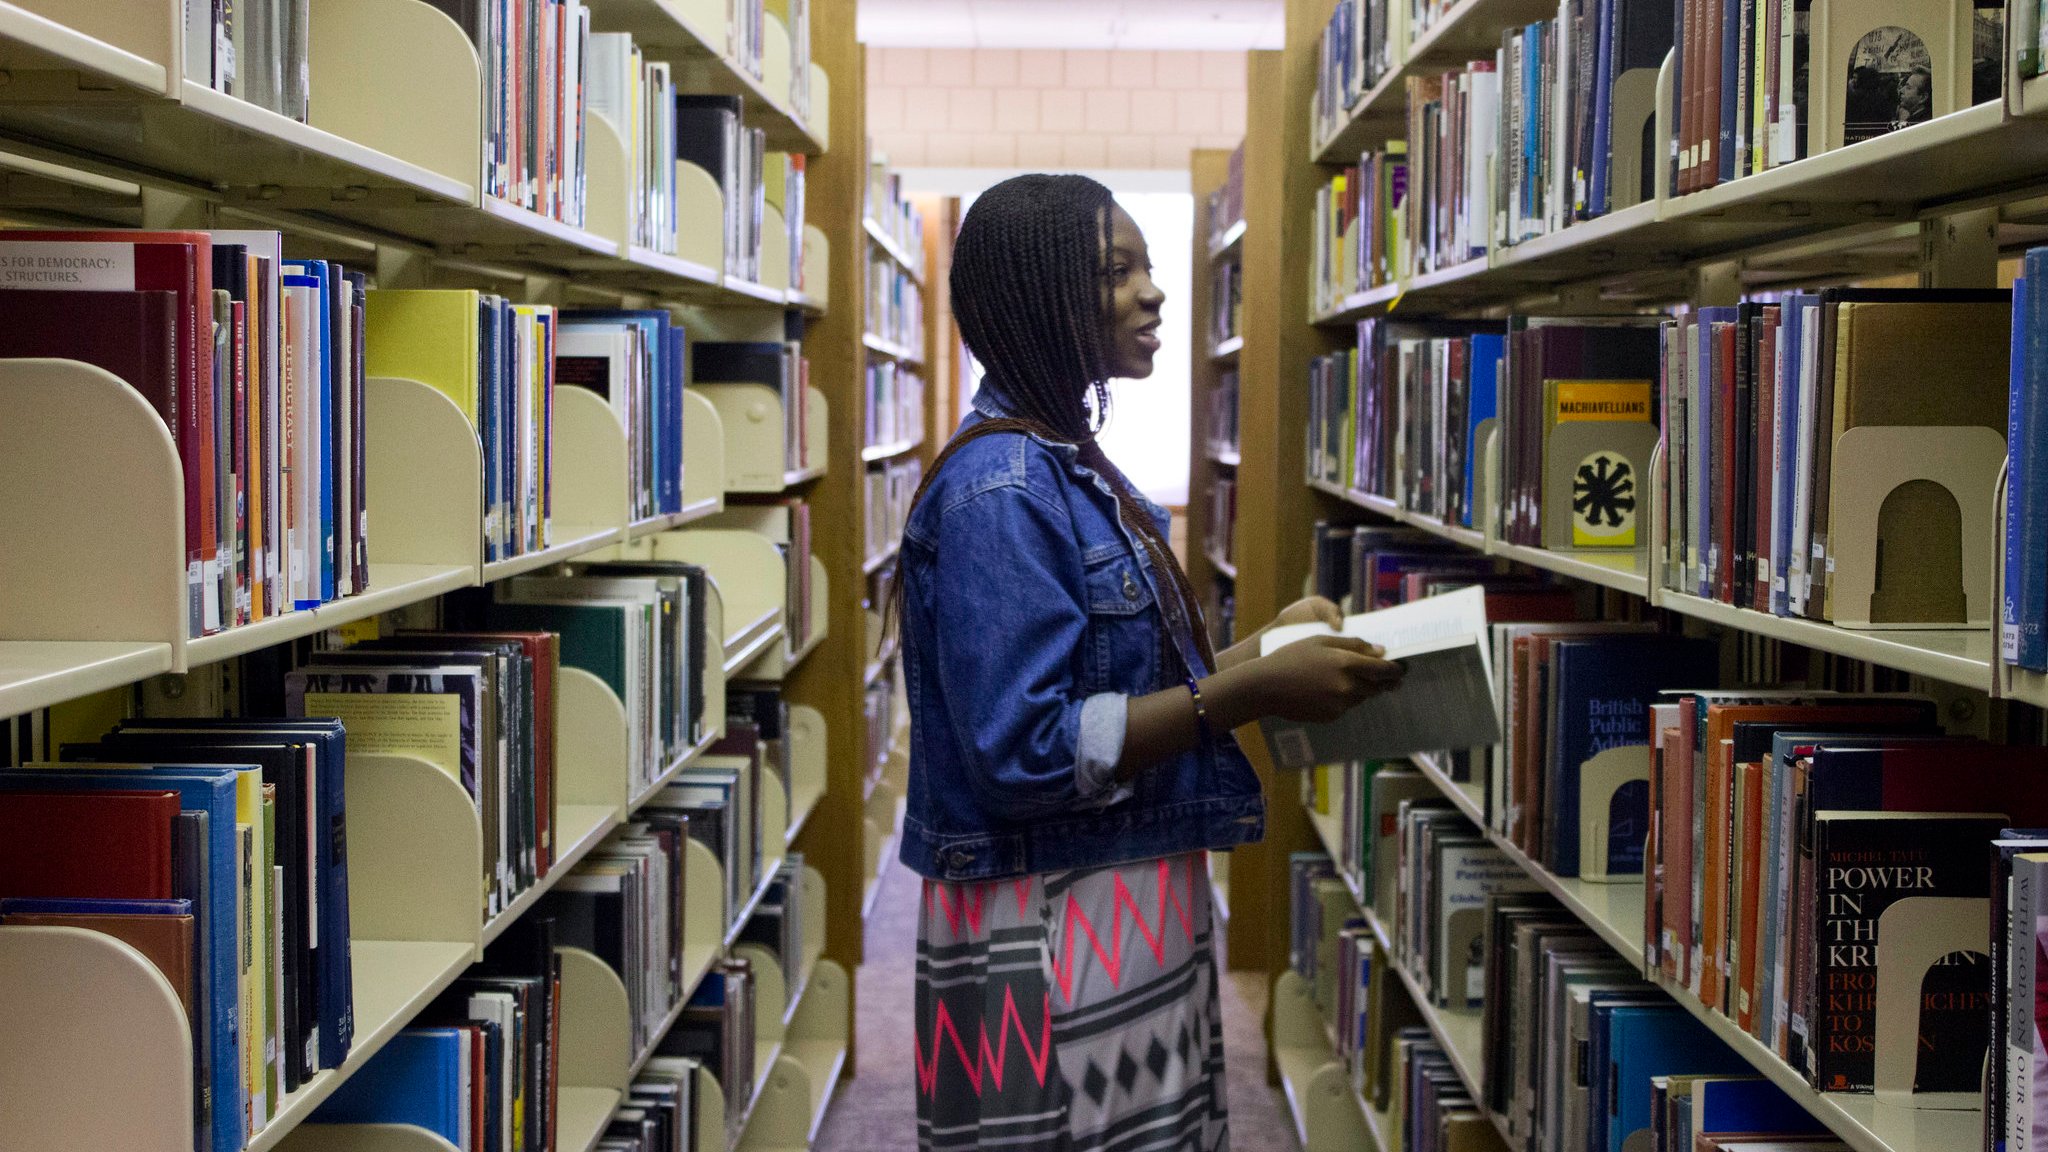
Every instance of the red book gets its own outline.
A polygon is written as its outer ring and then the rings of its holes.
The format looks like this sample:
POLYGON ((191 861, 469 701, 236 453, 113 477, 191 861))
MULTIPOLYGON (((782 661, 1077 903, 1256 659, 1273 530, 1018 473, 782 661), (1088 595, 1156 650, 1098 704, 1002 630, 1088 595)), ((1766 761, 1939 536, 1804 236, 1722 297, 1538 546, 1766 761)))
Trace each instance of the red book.
POLYGON ((176 416, 179 361, 175 294, 164 291, 83 291, 0 289, 0 358, 65 358, 97 366, 119 377, 142 394, 173 428, 176 416))
POLYGON ((172 897, 171 826, 181 807, 177 792, 152 791, 23 792, 0 795, 0 896, 58 898, 167 899, 172 897))
POLYGON ((1753 393, 1756 413, 1753 458, 1755 466, 1752 482, 1755 498, 1752 516, 1755 570, 1749 606, 1758 611, 1769 613, 1772 584, 1771 561, 1774 550, 1773 518, 1775 513, 1772 483, 1777 467, 1779 375, 1777 360, 1781 310, 1779 305, 1766 305, 1762 310, 1756 372, 1753 393))
POLYGON ((210 235, 200 231, 48 230, 9 230, 4 243, 46 249, 51 257, 78 256, 97 265, 70 277, 36 281, 36 287, 62 291, 121 290, 170 291, 177 299, 178 382, 173 410, 163 413, 179 450, 184 475, 189 634, 195 636, 221 627, 216 614, 209 618, 204 608, 215 603, 220 536, 216 492, 210 235), (87 245, 112 246, 106 250, 90 249, 87 245))

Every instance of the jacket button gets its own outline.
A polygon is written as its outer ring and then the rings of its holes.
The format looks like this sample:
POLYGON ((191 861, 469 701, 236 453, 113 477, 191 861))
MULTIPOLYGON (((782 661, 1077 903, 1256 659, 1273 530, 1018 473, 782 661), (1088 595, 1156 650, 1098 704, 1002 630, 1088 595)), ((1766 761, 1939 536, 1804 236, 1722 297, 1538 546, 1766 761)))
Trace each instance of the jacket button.
POLYGON ((949 866, 956 869, 963 868, 970 864, 974 858, 972 854, 960 849, 954 849, 947 853, 946 862, 949 866))
POLYGON ((1130 573, 1126 570, 1122 574, 1123 578, 1122 591, 1124 596, 1127 601, 1135 602, 1139 597, 1139 591, 1130 573))

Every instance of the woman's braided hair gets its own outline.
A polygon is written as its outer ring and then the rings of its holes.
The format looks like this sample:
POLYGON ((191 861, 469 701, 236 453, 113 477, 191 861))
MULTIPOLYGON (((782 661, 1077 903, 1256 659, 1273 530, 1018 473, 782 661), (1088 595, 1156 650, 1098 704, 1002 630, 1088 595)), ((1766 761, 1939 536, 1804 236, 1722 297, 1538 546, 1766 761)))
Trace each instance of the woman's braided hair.
POLYGON ((1165 624, 1162 670, 1185 665, 1170 637, 1175 628, 1187 634, 1212 669, 1215 656, 1191 584, 1163 535, 1125 476, 1108 459, 1094 438, 1109 410, 1111 276, 1112 192, 1099 182, 1079 175, 1030 174, 1003 181, 981 194, 968 211, 955 242, 951 271, 951 304, 965 344, 1015 411, 1013 420, 987 421, 954 438, 927 473, 913 500, 913 507, 952 452, 977 434, 1026 430, 1047 440, 1078 445, 1081 462, 1103 476, 1114 494, 1122 527, 1142 545, 1162 586, 1160 605, 1165 624))

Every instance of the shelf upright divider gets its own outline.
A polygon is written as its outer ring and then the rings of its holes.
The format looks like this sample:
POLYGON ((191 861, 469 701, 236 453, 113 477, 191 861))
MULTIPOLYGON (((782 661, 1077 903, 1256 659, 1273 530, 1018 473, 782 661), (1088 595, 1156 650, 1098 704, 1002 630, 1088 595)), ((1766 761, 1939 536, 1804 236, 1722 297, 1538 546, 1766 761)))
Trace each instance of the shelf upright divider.
MULTIPOLYGON (((863 242, 862 215, 866 178, 863 50, 855 38, 855 0, 814 0, 810 9, 812 59, 832 77, 828 135, 838 146, 807 161, 806 215, 831 241, 826 283, 806 283, 809 294, 831 301, 826 313, 808 325, 804 342, 812 386, 824 395, 832 415, 826 441, 830 472, 802 492, 811 509, 812 551, 828 575, 826 638, 784 681, 787 700, 817 711, 826 735, 824 792, 793 845, 825 879, 826 956, 850 973, 859 963, 862 943, 863 803, 861 758, 855 751, 864 745, 865 619, 862 606, 864 539, 862 444, 866 353, 863 344, 867 245, 863 242)), ((845 1033, 851 1039, 854 999, 851 987, 839 1005, 846 1014, 845 1033)), ((852 1071, 851 1044, 845 1070, 852 1071)))
MULTIPOLYGON (((1236 555, 1260 560, 1241 566, 1236 588, 1236 615, 1241 636, 1263 626, 1282 608, 1300 598, 1310 573, 1311 551, 1305 544, 1323 507, 1304 484, 1308 391, 1303 385, 1311 358, 1336 346, 1336 335, 1306 325, 1313 236, 1296 225, 1310 213, 1320 173, 1312 158, 1308 134, 1293 110, 1308 108, 1315 81, 1314 37, 1327 17, 1327 0, 1287 0, 1287 51, 1249 53, 1247 123, 1273 128, 1249 133, 1245 145, 1244 237, 1241 243, 1245 342, 1239 356, 1241 460, 1238 467, 1236 555)), ((1230 964, 1276 976, 1286 966, 1288 951, 1288 854, 1313 845, 1313 834, 1294 796, 1297 778, 1274 769, 1254 728, 1239 737, 1265 783, 1268 800, 1264 840, 1235 851, 1230 868, 1232 899, 1230 964)))

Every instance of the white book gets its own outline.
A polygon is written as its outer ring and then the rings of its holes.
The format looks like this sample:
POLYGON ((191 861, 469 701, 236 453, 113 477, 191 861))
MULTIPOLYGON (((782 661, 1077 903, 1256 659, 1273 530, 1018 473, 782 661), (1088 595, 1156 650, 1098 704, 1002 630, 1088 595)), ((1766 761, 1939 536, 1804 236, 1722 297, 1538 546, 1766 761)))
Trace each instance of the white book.
POLYGON ((1390 758, 1437 750, 1485 747, 1500 741, 1500 723, 1492 686, 1483 590, 1475 586, 1382 610, 1347 617, 1340 632, 1318 623, 1270 629, 1262 639, 1261 655, 1314 636, 1346 635, 1382 647, 1388 660, 1400 663, 1405 671, 1400 681, 1359 703, 1336 721, 1319 723, 1266 719, 1260 725, 1279 766, 1303 770, 1319 763, 1390 758))

